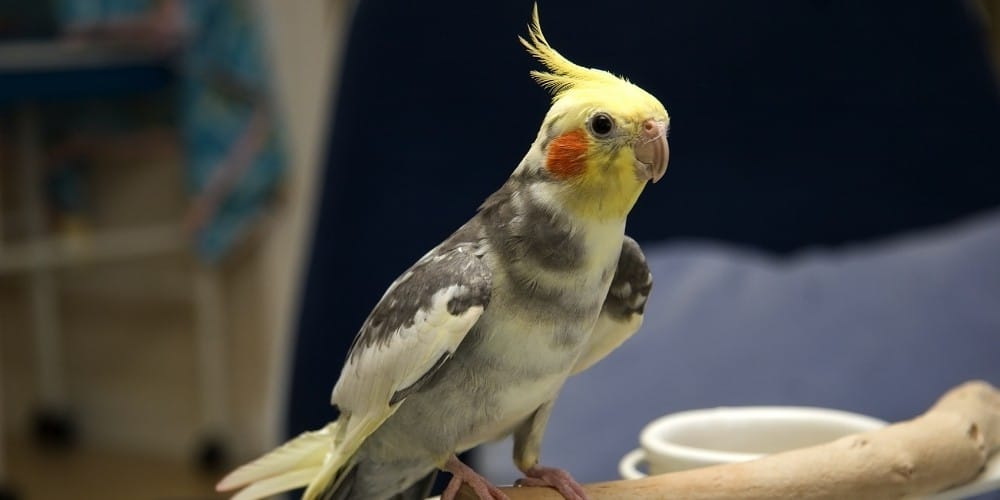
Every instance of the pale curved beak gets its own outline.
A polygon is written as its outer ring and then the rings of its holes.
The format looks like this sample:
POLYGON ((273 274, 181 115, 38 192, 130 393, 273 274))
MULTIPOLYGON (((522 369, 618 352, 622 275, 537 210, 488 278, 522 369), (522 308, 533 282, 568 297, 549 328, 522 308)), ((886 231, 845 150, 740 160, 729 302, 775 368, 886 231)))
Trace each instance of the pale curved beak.
POLYGON ((669 147, 666 136, 666 123, 661 120, 649 119, 644 122, 641 137, 634 147, 634 153, 637 161, 636 168, 637 175, 642 181, 649 180, 655 183, 662 178, 666 170, 669 158, 669 147))

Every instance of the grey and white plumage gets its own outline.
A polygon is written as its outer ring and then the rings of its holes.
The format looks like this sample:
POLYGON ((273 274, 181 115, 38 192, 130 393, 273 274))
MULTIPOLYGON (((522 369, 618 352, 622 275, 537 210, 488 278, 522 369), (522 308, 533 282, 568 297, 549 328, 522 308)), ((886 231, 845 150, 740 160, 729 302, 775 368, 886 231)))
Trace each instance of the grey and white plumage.
MULTIPOLYGON (((418 387, 407 379, 389 401, 403 402, 397 392, 407 391, 405 400, 357 452, 358 469, 352 476, 355 498, 381 498, 396 492, 383 469, 387 463, 409 483, 433 471, 444 457, 504 436, 525 424, 540 407, 552 401, 566 378, 580 363, 591 364, 622 342, 638 328, 651 281, 639 246, 611 228, 600 228, 599 236, 609 240, 597 247, 616 251, 587 251, 584 240, 595 235, 528 196, 511 196, 521 188, 511 187, 500 190, 474 218, 405 273, 380 301, 358 336, 349 358, 353 361, 371 352, 370 366, 395 366, 396 359, 383 360, 382 356, 410 356, 414 337, 427 332, 412 330, 413 316, 445 316, 458 324, 471 307, 484 309, 459 344, 446 344, 424 359, 436 361, 425 370, 410 372, 418 387), (555 235, 559 245, 543 245, 533 234, 555 235), (606 293, 616 279, 624 295, 606 293), (604 330, 593 336, 595 324, 601 324, 604 330), (369 473, 367 464, 382 464, 369 473), (427 301, 428 296, 442 297, 437 301, 427 301), (401 309, 413 314, 396 314, 401 309), (449 307, 459 302, 465 307, 449 307)), ((369 391, 369 374, 349 362, 334 392, 332 403, 349 415, 361 411, 352 390, 369 391)), ((515 176, 508 185, 524 182, 515 176)))
POLYGON ((623 234, 623 224, 615 220, 604 224, 579 224, 530 193, 532 184, 552 182, 542 176, 531 176, 523 170, 513 175, 470 221, 419 260, 388 288, 357 334, 331 400, 342 413, 337 432, 341 439, 359 426, 354 420, 383 421, 360 445, 319 498, 362 499, 391 498, 436 470, 445 456, 514 433, 519 465, 528 467, 538 459, 541 436, 552 403, 566 378, 601 359, 639 329, 652 279, 639 245, 623 234))
POLYGON ((422 498, 429 475, 444 468, 455 476, 445 496, 453 496, 459 484, 468 483, 484 498, 503 498, 503 494, 455 458, 455 454, 492 440, 514 435, 514 459, 529 485, 552 485, 569 498, 583 498, 583 490, 564 471, 539 465, 541 438, 556 397, 567 378, 602 359, 638 330, 653 282, 641 250, 625 233, 626 217, 647 181, 660 179, 667 165, 667 114, 658 100, 632 84, 601 71, 577 67, 550 48, 538 28, 536 15, 528 48, 554 72, 535 74, 539 79, 553 78, 557 96, 531 148, 505 184, 486 200, 470 220, 406 271, 389 287, 358 332, 331 398, 341 416, 322 430, 303 435, 257 461, 236 470, 220 483, 220 490, 250 485, 235 497, 248 499, 309 484, 303 498, 348 499, 422 498))

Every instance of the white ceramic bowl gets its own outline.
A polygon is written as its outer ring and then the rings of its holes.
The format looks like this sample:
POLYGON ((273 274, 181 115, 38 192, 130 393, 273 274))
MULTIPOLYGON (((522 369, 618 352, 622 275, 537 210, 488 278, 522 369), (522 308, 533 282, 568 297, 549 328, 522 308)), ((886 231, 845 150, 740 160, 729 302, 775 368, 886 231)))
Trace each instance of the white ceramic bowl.
POLYGON ((747 461, 769 454, 825 443, 848 435, 875 429, 888 425, 885 421, 844 411, 809 407, 725 407, 687 411, 664 416, 648 424, 640 434, 641 447, 625 455, 618 468, 623 478, 632 479, 646 476, 640 469, 643 464, 650 474, 659 474, 719 464, 747 461))

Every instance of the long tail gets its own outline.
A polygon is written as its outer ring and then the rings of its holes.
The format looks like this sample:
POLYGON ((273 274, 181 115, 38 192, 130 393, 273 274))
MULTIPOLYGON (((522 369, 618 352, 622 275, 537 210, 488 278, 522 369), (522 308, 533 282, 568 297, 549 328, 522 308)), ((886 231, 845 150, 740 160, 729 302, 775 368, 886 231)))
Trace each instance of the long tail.
POLYGON ((305 432, 276 449, 253 461, 240 467, 229 474, 217 484, 216 489, 221 492, 243 488, 231 500, 255 500, 279 493, 310 485, 317 481, 328 482, 331 478, 330 469, 340 469, 340 463, 335 466, 332 462, 341 454, 335 453, 334 443, 340 424, 336 421, 317 431, 305 432))

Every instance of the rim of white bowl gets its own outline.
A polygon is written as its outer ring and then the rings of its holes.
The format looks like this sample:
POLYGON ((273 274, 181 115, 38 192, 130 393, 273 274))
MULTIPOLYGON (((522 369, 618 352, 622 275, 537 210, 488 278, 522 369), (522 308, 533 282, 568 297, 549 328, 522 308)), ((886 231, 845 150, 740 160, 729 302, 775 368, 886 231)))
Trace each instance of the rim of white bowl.
POLYGON ((624 479, 637 479, 647 477, 647 474, 639 470, 639 464, 645 461, 645 450, 642 448, 636 448, 624 455, 619 462, 619 475, 624 479))
POLYGON ((652 455, 671 456, 717 463, 727 463, 752 460, 766 455, 766 453, 731 452, 690 446, 665 441, 659 437, 673 428, 698 422, 702 423, 709 418, 728 420, 754 418, 761 420, 815 421, 819 420, 842 426, 855 428, 859 433, 887 426, 887 422, 870 416, 834 409, 804 406, 723 406, 719 407, 683 411, 666 415, 647 424, 640 433, 640 445, 652 455))

